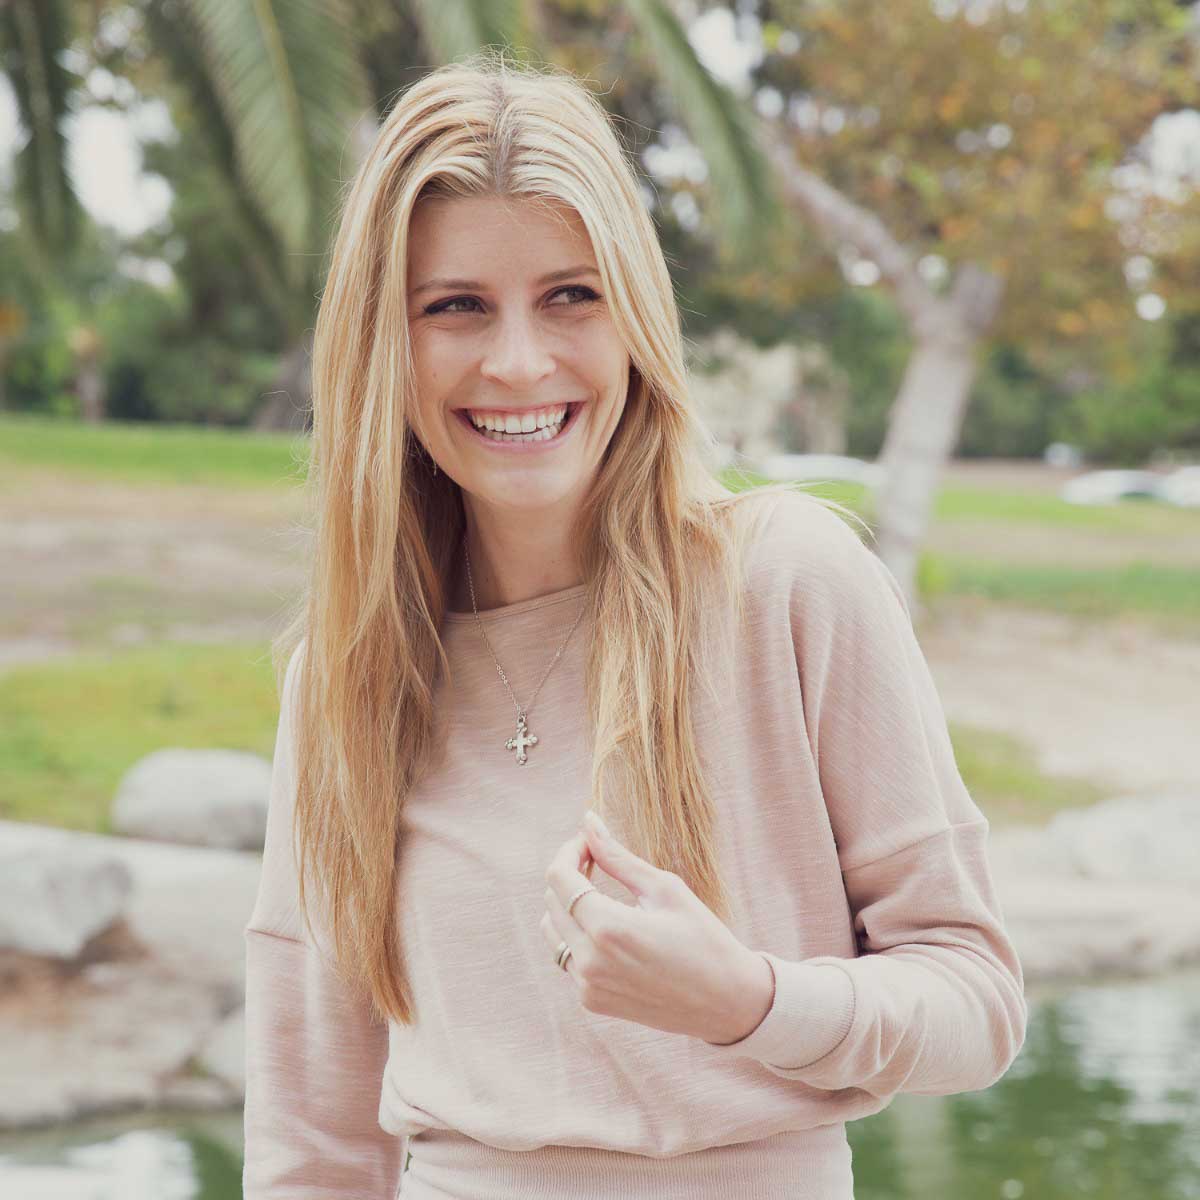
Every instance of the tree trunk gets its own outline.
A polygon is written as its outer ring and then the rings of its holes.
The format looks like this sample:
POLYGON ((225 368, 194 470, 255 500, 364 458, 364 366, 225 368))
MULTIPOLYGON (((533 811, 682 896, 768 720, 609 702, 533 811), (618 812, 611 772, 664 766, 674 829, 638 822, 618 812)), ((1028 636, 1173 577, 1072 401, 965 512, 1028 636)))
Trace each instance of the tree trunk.
POLYGON ((306 433, 311 427, 311 411, 312 407, 311 376, 312 333, 310 329, 281 356, 279 368, 272 388, 254 415, 251 425, 255 430, 306 433))
POLYGON ((937 338, 918 344, 909 359, 899 393, 891 407, 885 440, 877 461, 883 472, 874 494, 873 524, 876 536, 875 548, 904 590, 917 617, 916 567, 921 543, 929 524, 944 465, 953 454, 975 373, 974 346, 937 338))
POLYGON ((960 267, 949 295, 935 294, 916 269, 913 253, 890 232, 874 213, 856 203, 800 163, 790 143, 791 132, 768 122, 761 125, 766 152, 784 179, 789 195, 834 251, 846 241, 877 265, 913 335, 916 347, 891 412, 885 443, 878 460, 883 476, 875 494, 876 550, 903 588, 916 621, 920 607, 915 588, 917 553, 928 524, 942 467, 957 443, 976 370, 978 350, 998 312, 1004 284, 997 275, 971 262, 960 267))
POLYGON ((74 368, 74 388, 78 401, 81 420, 89 424, 98 424, 106 418, 106 400, 104 392, 104 378, 101 362, 104 347, 100 336, 92 325, 81 323, 70 329, 66 340, 72 355, 74 368))
POLYGON ((877 461, 882 475, 874 494, 876 550, 904 589, 915 621, 922 615, 916 580, 919 550, 930 520, 944 465, 953 456, 977 371, 983 330, 991 325, 999 306, 1003 286, 994 274, 969 264, 959 270, 952 293, 945 301, 936 300, 917 324, 917 343, 906 368, 900 391, 890 410, 886 437, 877 461))
POLYGON ((94 358, 86 358, 79 363, 75 380, 76 392, 79 400, 80 416, 83 422, 89 424, 100 424, 106 419, 106 408, 103 384, 103 375, 98 361, 94 358))

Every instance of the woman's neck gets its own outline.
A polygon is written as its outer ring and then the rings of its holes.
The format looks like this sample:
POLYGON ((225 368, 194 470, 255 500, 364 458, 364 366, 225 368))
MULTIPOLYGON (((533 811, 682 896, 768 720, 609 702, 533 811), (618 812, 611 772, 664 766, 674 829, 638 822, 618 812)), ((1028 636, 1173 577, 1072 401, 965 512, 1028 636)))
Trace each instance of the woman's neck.
POLYGON ((472 611, 471 585, 473 585, 475 606, 480 612, 536 598, 575 586, 582 581, 574 562, 574 556, 561 551, 557 555, 536 544, 520 539, 509 540, 503 548, 483 544, 468 533, 467 550, 470 556, 470 579, 465 555, 460 544, 459 560, 452 570, 450 590, 452 611, 472 611), (504 564, 501 570, 496 569, 497 562, 504 564))

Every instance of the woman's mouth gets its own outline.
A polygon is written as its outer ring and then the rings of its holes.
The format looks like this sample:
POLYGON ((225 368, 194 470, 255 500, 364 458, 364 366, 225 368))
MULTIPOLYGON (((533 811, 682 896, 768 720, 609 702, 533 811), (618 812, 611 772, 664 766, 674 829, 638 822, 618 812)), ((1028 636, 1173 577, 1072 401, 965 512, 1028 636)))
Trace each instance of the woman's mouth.
POLYGON ((584 402, 573 402, 566 405, 566 414, 559 424, 544 427, 528 433, 504 433, 479 427, 472 422, 467 409, 455 410, 458 417, 467 428, 479 441, 496 450, 539 450, 555 447, 563 441, 576 422, 575 418, 584 402))

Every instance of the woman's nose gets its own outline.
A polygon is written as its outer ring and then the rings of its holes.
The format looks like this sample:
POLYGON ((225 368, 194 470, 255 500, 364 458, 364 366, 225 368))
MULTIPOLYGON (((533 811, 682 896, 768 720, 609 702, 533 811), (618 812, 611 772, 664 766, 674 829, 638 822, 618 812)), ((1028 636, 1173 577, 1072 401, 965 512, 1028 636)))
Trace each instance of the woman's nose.
POLYGON ((554 371, 554 361, 544 342, 544 335, 532 318, 523 314, 514 314, 500 320, 489 335, 479 369, 484 376, 512 388, 528 387, 554 371))

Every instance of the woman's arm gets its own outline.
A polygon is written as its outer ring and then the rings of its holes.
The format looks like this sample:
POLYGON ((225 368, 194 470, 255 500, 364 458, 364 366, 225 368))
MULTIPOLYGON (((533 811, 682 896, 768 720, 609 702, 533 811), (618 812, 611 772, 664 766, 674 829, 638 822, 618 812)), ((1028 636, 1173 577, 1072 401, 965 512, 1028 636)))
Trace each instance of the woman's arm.
POLYGON ((378 1122, 382 1077, 388 1054, 388 1026, 372 1021, 368 1001, 349 990, 324 952, 306 937, 298 905, 297 876, 292 855, 292 816, 294 804, 293 708, 302 642, 286 671, 273 764, 262 873, 255 908, 244 930, 246 957, 245 1019, 244 1200, 395 1200, 405 1160, 408 1139, 387 1133, 378 1122))
POLYGON ((794 962, 760 950, 775 973, 775 995, 762 1023, 739 1041, 714 1047, 720 1054, 753 1056, 774 1073, 826 1089, 859 1088, 881 1097, 903 1092, 933 1095, 983 1089, 1003 1075, 1024 1043, 1027 1015, 1022 968, 1004 926, 986 855, 988 822, 969 794, 957 768, 944 713, 914 631, 904 595, 895 578, 840 516, 809 502, 786 498, 773 515, 770 554, 785 554, 798 565, 790 584, 791 623, 807 727, 835 840, 861 955, 850 959, 828 954, 794 962))
POLYGON ((378 1123, 382 1073, 388 1050, 387 1027, 370 1021, 362 1003, 347 991, 318 950, 304 943, 254 929, 246 929, 246 1093, 244 1115, 245 1152, 243 1178, 243 1200, 395 1200, 404 1164, 407 1139, 386 1133, 378 1123))

